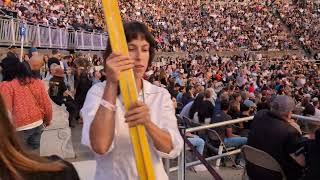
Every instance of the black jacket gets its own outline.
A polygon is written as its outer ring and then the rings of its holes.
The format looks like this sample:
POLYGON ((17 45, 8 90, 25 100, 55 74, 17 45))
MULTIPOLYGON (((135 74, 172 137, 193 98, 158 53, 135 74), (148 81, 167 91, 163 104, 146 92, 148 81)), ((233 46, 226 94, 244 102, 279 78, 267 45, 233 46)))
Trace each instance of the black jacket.
MULTIPOLYGON (((297 130, 293 127, 286 121, 278 117, 268 110, 262 110, 257 113, 254 118, 251 125, 249 134, 248 139, 248 145, 252 146, 265 152, 272 156, 275 160, 276 159, 282 168, 288 180, 296 180, 302 177, 302 173, 303 167, 299 166, 294 159, 290 157, 290 154, 294 154, 301 146, 299 146, 302 137, 297 130)), ((266 170, 252 164, 248 163, 247 167, 247 171, 250 179, 257 180, 275 180, 279 179, 279 174, 266 170)))
POLYGON ((63 77, 57 77, 55 76, 51 78, 49 82, 49 95, 52 101, 58 105, 61 106, 64 102, 66 97, 63 95, 67 88, 65 84, 64 79, 63 77))

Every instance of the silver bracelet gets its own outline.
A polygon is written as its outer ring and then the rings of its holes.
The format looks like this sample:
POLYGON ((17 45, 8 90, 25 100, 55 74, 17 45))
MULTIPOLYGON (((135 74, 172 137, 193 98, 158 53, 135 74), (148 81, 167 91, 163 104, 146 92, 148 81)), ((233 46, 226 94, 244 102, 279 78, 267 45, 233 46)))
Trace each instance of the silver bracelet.
POLYGON ((103 99, 102 99, 100 103, 100 105, 101 105, 107 109, 111 111, 114 111, 115 113, 116 109, 116 106, 107 101, 103 99))

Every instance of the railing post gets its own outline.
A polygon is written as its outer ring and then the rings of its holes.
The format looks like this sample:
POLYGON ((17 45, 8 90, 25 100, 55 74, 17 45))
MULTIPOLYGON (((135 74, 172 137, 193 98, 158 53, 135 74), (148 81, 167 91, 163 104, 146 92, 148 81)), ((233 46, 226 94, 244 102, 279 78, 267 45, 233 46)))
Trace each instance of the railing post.
POLYGON ((51 27, 49 25, 49 47, 52 48, 52 42, 51 31, 51 27))
POLYGON ((104 49, 103 44, 103 36, 104 35, 100 34, 100 50, 103 50, 104 49))
MULTIPOLYGON (((183 150, 180 154, 178 158, 178 180, 185 180, 185 141, 183 144, 183 150)), ((186 131, 184 130, 186 130, 184 126, 181 130, 182 130, 182 135, 184 140, 185 133, 186 131)))
POLYGON ((40 37, 41 39, 40 34, 40 27, 38 23, 37 26, 37 33, 38 43, 38 47, 41 47, 41 40, 40 37))
MULTIPOLYGON (((218 151, 218 155, 221 155, 223 152, 223 145, 221 144, 220 143, 218 151)), ((221 158, 220 158, 216 160, 216 167, 219 168, 221 163, 221 158)))
POLYGON ((91 33, 91 50, 94 50, 94 44, 93 39, 94 33, 91 33))
POLYGON ((67 48, 68 46, 69 35, 67 29, 63 29, 63 36, 62 40, 64 40, 62 42, 63 48, 67 48))
POLYGON ((165 166, 165 170, 168 176, 170 173, 170 159, 166 158, 167 159, 164 159, 165 166))
POLYGON ((24 37, 25 45, 28 46, 29 39, 31 39, 30 35, 31 37, 29 30, 30 32, 30 27, 29 29, 26 22, 25 22, 23 23, 25 28, 26 28, 25 36, 24 37))
POLYGON ((76 30, 75 33, 75 49, 78 49, 78 34, 76 30))
POLYGON ((81 33, 81 39, 82 45, 82 49, 84 49, 84 36, 83 38, 84 34, 82 30, 81 33))
POLYGON ((63 48, 62 45, 62 38, 63 40, 62 35, 62 30, 63 29, 59 28, 59 32, 60 40, 60 48, 62 49, 63 48))
POLYGON ((13 45, 17 44, 15 42, 15 34, 16 34, 14 26, 14 21, 15 20, 11 19, 11 28, 12 32, 11 30, 12 34, 12 39, 13 45))

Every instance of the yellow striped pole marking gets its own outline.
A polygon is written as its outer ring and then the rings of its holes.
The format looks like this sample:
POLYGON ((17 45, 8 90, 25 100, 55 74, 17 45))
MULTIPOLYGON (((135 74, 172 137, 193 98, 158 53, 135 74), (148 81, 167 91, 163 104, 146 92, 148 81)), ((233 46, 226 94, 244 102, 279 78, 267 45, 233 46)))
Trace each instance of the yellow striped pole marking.
MULTIPOLYGON (((133 146, 134 151, 137 170, 140 180, 154 180, 155 178, 152 164, 151 155, 144 126, 140 125, 136 127, 130 128, 130 135, 133 146)), ((113 52, 118 53, 125 55, 129 55, 127 44, 122 23, 121 19, 120 12, 117 0, 102 0, 105 18, 108 29, 108 32, 113 52)), ((120 84, 121 94, 123 98, 125 107, 128 112, 131 105, 138 100, 138 94, 134 76, 132 68, 131 70, 124 71, 120 73, 120 84)))

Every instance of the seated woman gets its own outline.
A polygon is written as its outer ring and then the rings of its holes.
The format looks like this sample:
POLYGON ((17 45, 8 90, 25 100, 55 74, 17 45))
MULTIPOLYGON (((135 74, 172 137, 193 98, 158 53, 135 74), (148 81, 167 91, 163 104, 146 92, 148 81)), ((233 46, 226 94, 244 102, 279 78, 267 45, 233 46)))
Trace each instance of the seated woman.
POLYGON ((213 117, 214 107, 212 103, 208 100, 210 97, 211 96, 209 92, 206 91, 206 93, 199 93, 191 107, 191 108, 189 112, 189 118, 192 119, 196 122, 203 123, 207 122, 208 121, 204 121, 207 119, 209 120, 208 122, 210 122, 212 117, 213 117))
POLYGON ((63 160, 56 156, 52 156, 47 159, 32 155, 25 151, 20 144, 15 133, 15 130, 8 116, 8 111, 3 100, 1 96, 0 97, 0 159, 0 180, 18 180, 22 179, 27 180, 40 180, 44 179, 49 180, 78 180, 80 179, 75 169, 72 164, 63 160))

